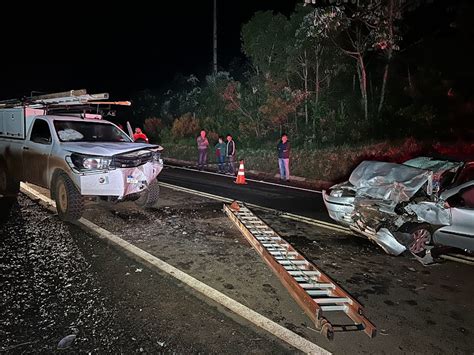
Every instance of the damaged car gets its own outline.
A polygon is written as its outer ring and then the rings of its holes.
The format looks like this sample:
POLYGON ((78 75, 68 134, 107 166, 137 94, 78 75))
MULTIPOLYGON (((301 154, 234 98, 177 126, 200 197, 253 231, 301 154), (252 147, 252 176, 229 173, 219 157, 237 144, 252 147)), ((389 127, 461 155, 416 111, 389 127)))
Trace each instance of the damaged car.
POLYGON ((400 164, 376 161, 364 161, 357 166, 346 182, 333 186, 327 191, 323 191, 323 198, 330 217, 358 234, 367 238, 378 245, 388 254, 399 255, 408 250, 423 263, 428 264, 434 261, 431 251, 435 245, 452 247, 474 252, 474 161, 457 161, 424 157, 419 157, 400 164))

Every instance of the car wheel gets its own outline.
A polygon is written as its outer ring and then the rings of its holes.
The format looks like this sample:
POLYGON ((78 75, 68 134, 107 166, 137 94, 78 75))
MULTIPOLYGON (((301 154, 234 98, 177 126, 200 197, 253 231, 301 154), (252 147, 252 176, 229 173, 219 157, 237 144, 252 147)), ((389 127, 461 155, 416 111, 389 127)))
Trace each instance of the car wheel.
POLYGON ((10 214, 10 210, 17 200, 17 196, 19 192, 20 188, 20 183, 18 180, 14 179, 8 175, 7 171, 4 164, 0 163, 0 222, 7 220, 10 214))
POLYGON ((58 175, 55 180, 54 193, 58 215, 61 220, 69 222, 73 222, 81 218, 84 209, 83 198, 78 190, 72 181, 65 173, 58 175))
POLYGON ((427 224, 417 224, 408 228, 407 232, 409 233, 410 237, 410 241, 408 245, 408 250, 412 253, 417 256, 424 257, 426 254, 428 245, 431 245, 432 239, 432 234, 430 226, 427 224))
POLYGON ((155 179, 148 187, 148 188, 143 191, 138 199, 134 201, 136 205, 142 208, 150 208, 154 207, 154 206, 159 199, 160 187, 159 189, 158 181, 155 179))

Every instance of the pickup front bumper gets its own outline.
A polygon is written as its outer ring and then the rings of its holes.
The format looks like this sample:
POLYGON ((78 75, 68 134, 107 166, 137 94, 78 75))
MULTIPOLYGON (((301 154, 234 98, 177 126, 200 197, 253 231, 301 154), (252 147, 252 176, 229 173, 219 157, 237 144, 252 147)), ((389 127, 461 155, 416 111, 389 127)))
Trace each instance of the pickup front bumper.
POLYGON ((146 163, 138 167, 124 168, 118 168, 111 170, 94 173, 82 174, 73 173, 75 182, 80 191, 81 195, 88 196, 114 196, 120 199, 127 195, 140 192, 146 189, 159 174, 164 166, 161 160, 146 163))

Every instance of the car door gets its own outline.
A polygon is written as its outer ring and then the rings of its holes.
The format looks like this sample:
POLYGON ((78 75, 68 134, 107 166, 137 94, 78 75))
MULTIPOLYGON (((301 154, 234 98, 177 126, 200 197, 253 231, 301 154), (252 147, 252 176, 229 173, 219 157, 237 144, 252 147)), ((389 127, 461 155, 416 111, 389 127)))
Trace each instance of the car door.
POLYGON ((23 147, 23 166, 24 176, 26 181, 40 186, 47 187, 47 174, 49 163, 49 159, 52 149, 52 138, 51 129, 48 122, 45 120, 40 118, 36 118, 32 126, 29 137, 27 139, 23 147))
POLYGON ((452 218, 452 224, 439 229, 434 233, 433 238, 435 244, 440 244, 474 251, 474 181, 470 181, 455 188, 453 195, 447 192, 445 196, 450 195, 446 200, 449 205, 452 218))

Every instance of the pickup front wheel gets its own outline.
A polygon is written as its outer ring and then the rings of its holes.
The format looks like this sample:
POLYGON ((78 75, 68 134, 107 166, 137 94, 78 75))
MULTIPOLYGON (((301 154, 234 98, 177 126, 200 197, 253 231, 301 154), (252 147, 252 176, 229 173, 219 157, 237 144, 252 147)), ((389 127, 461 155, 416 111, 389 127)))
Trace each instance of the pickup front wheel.
POLYGON ((151 208, 155 205, 159 198, 160 189, 158 183, 158 182, 155 178, 148 187, 148 188, 141 193, 140 196, 135 202, 136 205, 142 208, 151 208))
POLYGON ((55 199, 58 215, 61 220, 69 222, 73 222, 81 218, 84 209, 83 198, 71 179, 65 174, 61 174, 55 179, 54 192, 55 199))

